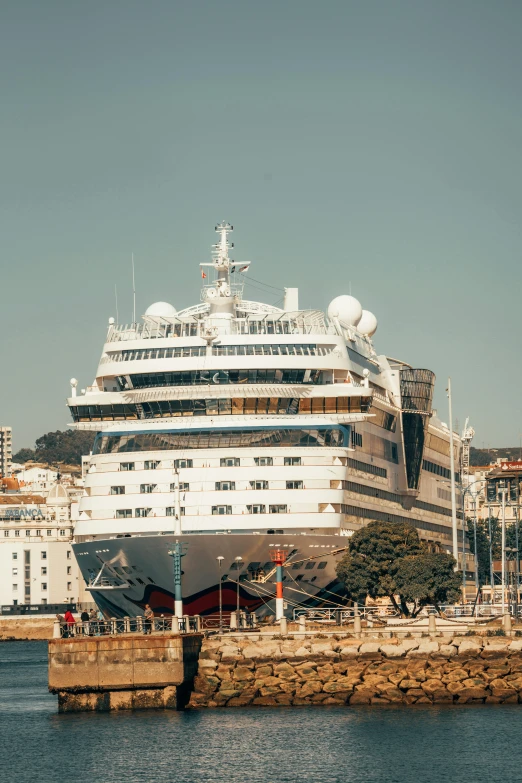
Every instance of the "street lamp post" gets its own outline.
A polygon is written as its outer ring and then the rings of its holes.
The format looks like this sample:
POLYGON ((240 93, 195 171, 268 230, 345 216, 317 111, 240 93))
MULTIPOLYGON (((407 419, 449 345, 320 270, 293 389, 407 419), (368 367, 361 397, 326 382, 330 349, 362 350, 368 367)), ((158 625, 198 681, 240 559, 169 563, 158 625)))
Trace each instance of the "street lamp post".
POLYGON ((222 565, 224 558, 223 556, 218 556, 217 558, 219 570, 219 629, 221 634, 223 631, 223 617, 222 594, 222 578, 221 573, 222 569, 222 565))
POLYGON ((471 492, 471 487, 477 484, 483 484, 485 479, 477 479, 469 484, 462 491, 462 511, 463 545, 462 549, 463 571, 463 582, 464 600, 465 602, 466 580, 466 569, 465 546, 466 511, 465 495, 469 492, 471 496, 473 505, 474 542, 475 558, 475 584, 477 592, 479 588, 478 568, 477 537, 477 509, 476 511, 477 498, 480 490, 475 492, 471 492))
POLYGON ((502 560, 501 565, 502 613, 504 616, 506 607, 505 594, 505 581, 506 571, 505 567, 506 553, 506 496, 507 488, 504 486, 499 488, 502 498, 502 520, 501 543, 501 556, 502 560))
POLYGON ((241 628, 240 627, 240 564, 242 561, 242 557, 240 556, 235 557, 237 572, 237 611, 236 615, 237 619, 237 629, 241 628))

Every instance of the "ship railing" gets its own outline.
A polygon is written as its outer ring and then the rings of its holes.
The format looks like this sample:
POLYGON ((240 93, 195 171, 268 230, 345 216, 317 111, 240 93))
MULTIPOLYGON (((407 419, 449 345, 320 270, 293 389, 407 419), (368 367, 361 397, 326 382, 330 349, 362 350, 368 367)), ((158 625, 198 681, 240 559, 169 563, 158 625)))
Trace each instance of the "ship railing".
POLYGON ((388 617, 395 617, 400 614, 392 607, 361 607, 357 608, 353 607, 339 608, 311 608, 303 607, 293 609, 293 617, 295 621, 299 621, 299 619, 304 617, 307 621, 335 625, 341 625, 354 622, 352 621, 357 614, 361 619, 372 620, 384 619, 388 617))
POLYGON ((202 619, 199 615, 176 618, 169 616, 160 615, 150 619, 143 616, 116 618, 114 617, 69 623, 62 620, 55 620, 53 638, 78 638, 107 636, 155 634, 164 635, 198 633, 204 629, 202 619))

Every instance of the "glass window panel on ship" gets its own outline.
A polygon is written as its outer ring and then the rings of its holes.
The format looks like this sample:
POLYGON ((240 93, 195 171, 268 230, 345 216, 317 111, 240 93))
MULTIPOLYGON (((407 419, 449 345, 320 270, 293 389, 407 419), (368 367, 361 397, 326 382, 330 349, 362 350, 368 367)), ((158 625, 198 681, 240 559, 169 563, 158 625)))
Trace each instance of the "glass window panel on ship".
MULTIPOLYGON (((233 448, 251 448, 277 446, 286 447, 347 447, 350 428, 339 425, 329 426, 320 426, 313 428, 256 428, 213 430, 177 431, 154 433, 98 434, 93 447, 93 454, 108 454, 131 452, 194 449, 233 448)), ((189 460, 180 460, 176 467, 188 467, 189 460)))
POLYGON ((322 374, 321 370, 301 369, 273 369, 268 369, 200 370, 138 374, 133 374, 126 376, 117 376, 117 382, 121 390, 168 386, 208 385, 254 383, 265 384, 270 383, 293 384, 318 384, 322 382, 322 374))
MULTIPOLYGON (((371 399, 363 397, 321 397, 302 399, 287 397, 251 397, 246 398, 231 398, 171 400, 141 402, 142 418, 146 419, 191 416, 249 415, 288 415, 325 414, 367 412, 370 407, 371 399)), ((138 419, 136 405, 114 405, 109 406, 72 406, 71 410, 73 421, 98 421, 110 419, 108 409, 112 409, 112 420, 138 419), (107 409, 102 417, 101 407, 107 409)))

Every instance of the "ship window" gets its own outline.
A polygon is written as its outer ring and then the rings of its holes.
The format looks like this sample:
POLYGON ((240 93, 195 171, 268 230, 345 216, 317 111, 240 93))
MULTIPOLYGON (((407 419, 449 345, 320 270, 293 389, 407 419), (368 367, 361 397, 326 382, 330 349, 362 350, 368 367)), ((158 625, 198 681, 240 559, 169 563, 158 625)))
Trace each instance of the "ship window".
POLYGON ((327 562, 325 561, 318 563, 318 570, 325 569, 327 565, 327 562))
POLYGON ((153 470, 157 469, 160 464, 160 461, 154 460, 148 460, 144 462, 144 469, 147 470, 153 470))
POLYGON ((151 508, 136 508, 135 511, 135 517, 148 517, 152 510, 151 508))
MULTIPOLYGON (((167 507, 166 510, 166 516, 176 517, 176 512, 174 507, 167 507)), ((180 516, 184 516, 185 514, 185 507, 180 506, 180 516)))
POLYGON ((303 489, 303 481, 299 481, 293 480, 291 481, 286 481, 286 488, 289 489, 303 489))
POLYGON ((264 480, 258 480, 254 481, 250 481, 250 486, 252 490, 265 490, 269 488, 268 481, 264 480))
POLYGON ((310 570, 314 568, 315 566, 315 562, 311 561, 310 561, 306 563, 305 568, 306 570, 310 570))
POLYGON ((269 513, 273 514, 278 513, 287 513, 287 505, 283 504, 279 504, 277 505, 270 505, 269 508, 269 513))
POLYGON ((303 578, 303 574, 298 574, 295 579, 296 582, 298 582, 302 580, 303 578))
POLYGON ((110 490, 110 494, 113 495, 121 495, 125 494, 125 486, 111 486, 110 490))
POLYGON ((178 469, 183 468, 192 468, 193 466, 193 460, 191 459, 176 459, 174 462, 174 467, 178 469))
POLYGON ((135 463, 133 462, 124 462, 120 463, 120 470, 123 471, 133 471, 135 468, 135 463))
MULTIPOLYGON (((342 447, 345 443, 348 429, 339 425, 317 426, 313 429, 277 427, 272 429, 262 428, 251 428, 228 430, 199 430, 128 434, 124 435, 101 433, 96 438, 93 449, 93 454, 145 451, 154 451, 182 449, 235 448, 253 448, 274 446, 289 447, 342 447)), ((192 460, 176 460, 176 467, 192 467, 192 460)))
POLYGON ((157 485, 155 484, 141 484, 140 487, 140 493, 151 493, 156 489, 157 485))
POLYGON ((284 465, 287 466, 297 466, 302 464, 301 459, 301 457, 285 457, 284 460, 284 465))
POLYGON ((228 515, 232 513, 232 508, 231 506, 223 505, 219 505, 217 506, 213 506, 212 509, 212 515, 228 515))
POLYGON ((254 457, 254 462, 256 466, 272 466, 273 464, 273 458, 271 457, 254 457))
POLYGON ((235 490, 235 482, 231 481, 217 481, 219 482, 215 482, 215 490, 220 491, 224 491, 235 490))
MULTIPOLYGON (((190 487, 188 482, 180 482, 179 485, 180 492, 184 492, 189 491, 190 487)), ((175 492, 176 488, 176 484, 171 482, 170 486, 170 490, 171 492, 175 492)))
POLYGON ((116 511, 116 517, 117 519, 126 518, 130 518, 132 515, 132 510, 130 509, 119 509, 117 510, 116 511))
POLYGON ((240 464, 240 458, 238 457, 228 457, 226 458, 221 458, 220 461, 220 466, 223 467, 238 467, 240 464))
POLYGON ((266 513, 266 506, 262 504, 255 504, 251 505, 247 505, 247 513, 254 514, 262 514, 266 513))

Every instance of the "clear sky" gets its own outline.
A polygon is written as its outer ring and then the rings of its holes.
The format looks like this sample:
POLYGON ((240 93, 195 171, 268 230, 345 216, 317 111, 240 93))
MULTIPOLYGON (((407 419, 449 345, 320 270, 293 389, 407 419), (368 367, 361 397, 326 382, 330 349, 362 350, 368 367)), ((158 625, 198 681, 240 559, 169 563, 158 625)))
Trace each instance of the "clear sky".
MULTIPOLYGON (((156 300, 168 300, 179 308, 199 302, 199 262, 208 260, 215 222, 225 218, 234 224, 235 258, 253 261, 252 276, 275 286, 299 286, 301 306, 325 308, 335 295, 351 290, 379 319, 376 350, 437 373, 436 405, 447 420, 446 378, 452 375, 455 419, 469 416, 477 431, 475 445, 517 445, 522 431, 521 280, 522 5, 519 0, 322 0, 211 0, 45 0, 3 2, 0 35, 0 206, 1 210, 0 423, 14 426, 14 447, 31 446, 37 436, 70 422, 65 403, 71 375, 84 387, 92 381, 109 317, 115 315, 114 284, 118 286, 120 321, 131 319, 130 252, 135 254, 139 312, 156 300)), ((249 298, 264 298, 257 290, 247 289, 249 298)))

